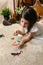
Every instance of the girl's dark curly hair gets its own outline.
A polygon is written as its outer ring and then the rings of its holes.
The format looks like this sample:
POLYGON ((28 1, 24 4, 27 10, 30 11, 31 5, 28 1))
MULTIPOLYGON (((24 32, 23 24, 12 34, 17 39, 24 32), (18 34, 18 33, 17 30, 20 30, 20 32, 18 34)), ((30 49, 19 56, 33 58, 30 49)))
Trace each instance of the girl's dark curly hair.
POLYGON ((27 29, 30 29, 34 24, 35 22, 36 24, 37 18, 37 14, 35 10, 31 7, 25 7, 22 12, 22 18, 26 19, 30 24, 30 28, 27 29))

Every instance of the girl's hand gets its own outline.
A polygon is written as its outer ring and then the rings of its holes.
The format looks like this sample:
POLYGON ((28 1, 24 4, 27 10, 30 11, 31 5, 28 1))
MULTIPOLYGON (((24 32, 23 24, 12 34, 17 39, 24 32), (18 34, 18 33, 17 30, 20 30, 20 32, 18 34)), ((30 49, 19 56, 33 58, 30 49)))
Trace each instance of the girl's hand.
POLYGON ((16 30, 14 33, 14 35, 16 35, 20 34, 21 31, 20 30, 16 30))
POLYGON ((23 41, 19 42, 13 42, 12 44, 13 46, 17 46, 22 47, 24 43, 23 41))
POLYGON ((25 41, 25 37, 23 37, 21 41, 22 42, 12 42, 14 43, 11 45, 16 46, 22 47, 23 46, 25 41))
POLYGON ((18 46, 19 44, 19 42, 13 42, 12 45, 14 46, 18 46))

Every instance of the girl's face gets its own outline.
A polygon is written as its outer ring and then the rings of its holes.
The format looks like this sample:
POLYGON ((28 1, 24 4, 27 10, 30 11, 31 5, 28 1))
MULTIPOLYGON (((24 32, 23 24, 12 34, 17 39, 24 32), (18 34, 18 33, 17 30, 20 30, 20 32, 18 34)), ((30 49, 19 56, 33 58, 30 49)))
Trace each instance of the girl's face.
POLYGON ((23 26, 21 27, 28 28, 30 24, 29 21, 25 20, 27 19, 21 18, 20 24, 23 26))

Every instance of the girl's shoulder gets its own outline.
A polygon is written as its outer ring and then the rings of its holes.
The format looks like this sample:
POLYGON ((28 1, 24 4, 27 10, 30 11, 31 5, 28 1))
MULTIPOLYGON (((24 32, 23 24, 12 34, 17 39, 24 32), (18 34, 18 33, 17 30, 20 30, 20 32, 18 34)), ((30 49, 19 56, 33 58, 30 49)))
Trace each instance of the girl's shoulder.
POLYGON ((38 30, 38 24, 36 22, 31 29, 30 31, 33 32, 37 32, 38 30))

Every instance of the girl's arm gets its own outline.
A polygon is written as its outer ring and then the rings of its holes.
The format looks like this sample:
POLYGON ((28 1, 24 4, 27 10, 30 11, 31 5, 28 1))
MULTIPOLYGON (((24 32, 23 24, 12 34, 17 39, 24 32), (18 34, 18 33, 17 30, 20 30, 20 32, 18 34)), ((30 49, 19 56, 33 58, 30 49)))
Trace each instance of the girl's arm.
POLYGON ((25 35, 25 31, 19 31, 19 34, 24 35, 25 35))
POLYGON ((14 33, 14 35, 19 35, 17 34, 25 35, 26 34, 24 29, 23 28, 20 30, 16 30, 14 33))
POLYGON ((21 42, 19 46, 21 46, 25 43, 31 40, 32 38, 32 36, 33 38, 36 33, 34 32, 30 32, 29 34, 23 37, 21 42))
POLYGON ((14 33, 14 35, 19 35, 17 34, 25 35, 25 32, 24 31, 16 30, 14 33))

